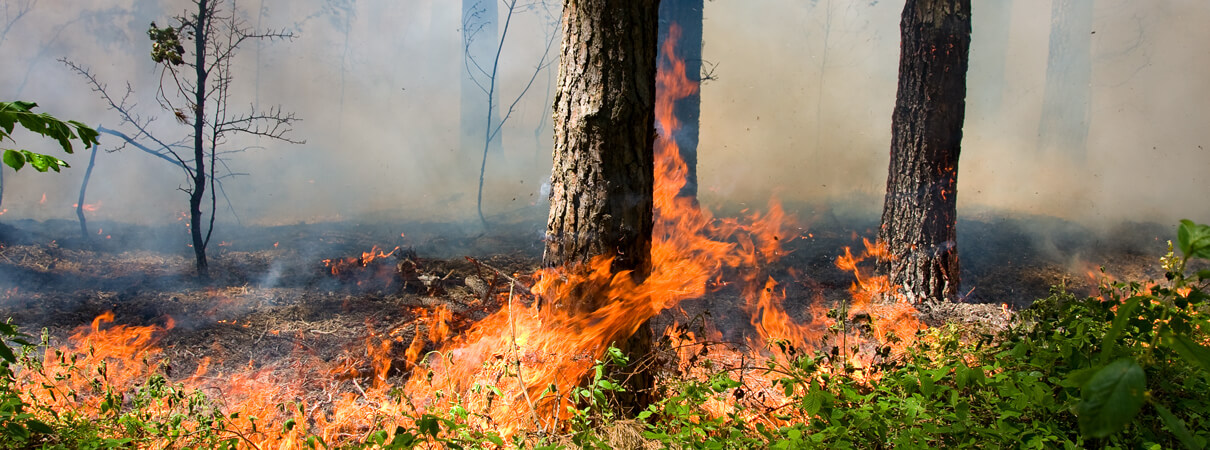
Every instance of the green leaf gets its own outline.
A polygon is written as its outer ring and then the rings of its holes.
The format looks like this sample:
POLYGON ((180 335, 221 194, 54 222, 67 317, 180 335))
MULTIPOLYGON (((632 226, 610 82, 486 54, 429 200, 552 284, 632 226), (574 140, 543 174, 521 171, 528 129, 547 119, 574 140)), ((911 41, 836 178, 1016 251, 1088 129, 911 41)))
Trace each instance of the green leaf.
POLYGON ((1110 330, 1106 333, 1102 342, 1102 351, 1099 358, 1099 362, 1103 364, 1112 356, 1119 336, 1129 321, 1134 316, 1133 312, 1139 305, 1143 298, 1140 296, 1135 296, 1127 299, 1122 305, 1118 307, 1117 312, 1110 330))
POLYGON ((25 164, 25 158, 21 153, 15 150, 4 150, 3 163, 11 167, 15 170, 20 170, 25 164))
POLYGON ((436 417, 431 415, 424 415, 417 423, 418 431, 422 434, 427 434, 430 436, 435 438, 438 434, 440 430, 440 426, 436 417))
POLYGON ((0 357, 9 362, 16 362, 15 355, 9 346, 4 342, 0 340, 0 357))
POLYGON ((1187 449, 1200 449, 1202 447, 1187 428, 1184 422, 1178 418, 1162 405, 1152 401, 1152 406, 1156 409, 1166 426, 1181 442, 1187 449))
MULTIPOLYGON (((30 111, 37 106, 34 102, 0 102, 0 129, 4 130, 0 135, 0 140, 7 138, 11 140, 11 134, 17 123, 31 132, 38 134, 56 141, 66 153, 71 154, 74 150, 71 143, 73 139, 79 140, 86 148, 95 145, 99 144, 99 132, 80 122, 74 121, 62 121, 46 113, 38 114, 30 111)), ((31 162, 40 172, 49 169, 58 171, 58 167, 67 167, 59 159, 33 153, 44 158, 52 158, 48 161, 31 162)), ((19 168, 11 163, 9 154, 6 150, 5 163, 15 168, 19 168)), ((21 150, 28 161, 31 152, 21 150)))
POLYGON ((26 422, 26 425, 30 431, 37 433, 44 434, 50 434, 54 432, 54 431, 50 426, 45 423, 38 420, 31 419, 26 422))
POLYGON ((817 415, 822 408, 824 399, 822 395, 819 391, 813 390, 802 400, 802 409, 809 415, 817 415))
POLYGON ((485 438, 494 444, 499 447, 505 447, 505 442, 501 437, 494 435, 489 435, 485 438))
POLYGON ((1145 375, 1141 367, 1133 359, 1121 358, 1098 370, 1081 389, 1081 400, 1078 407, 1079 424, 1082 432, 1097 438, 1103 438, 1120 430, 1136 416, 1144 401, 1145 375))
POLYGON ((1164 343, 1191 363, 1201 367, 1202 370, 1210 374, 1210 349, 1199 344, 1192 339, 1185 335, 1167 332, 1165 335, 1164 343))
POLYGON ((1181 224, 1178 229, 1178 246, 1186 258, 1197 258, 1210 259, 1210 226, 1203 224, 1197 224, 1189 220, 1180 220, 1181 224))

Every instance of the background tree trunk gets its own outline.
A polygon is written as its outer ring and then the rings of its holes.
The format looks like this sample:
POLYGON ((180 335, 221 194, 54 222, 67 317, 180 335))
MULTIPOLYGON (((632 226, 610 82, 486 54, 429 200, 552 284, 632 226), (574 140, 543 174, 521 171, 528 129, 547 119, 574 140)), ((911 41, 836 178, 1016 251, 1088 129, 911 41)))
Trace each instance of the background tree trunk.
POLYGON ((1087 152, 1087 141, 1090 125, 1091 93, 1091 44, 1093 0, 1052 0, 1051 27, 1042 114, 1040 118, 1038 137, 1038 150, 1043 153, 1055 153, 1068 155, 1072 160, 1083 161, 1087 152))
POLYGON ((462 22, 460 26, 463 34, 463 51, 460 110, 461 147, 467 155, 477 155, 486 145, 493 150, 500 150, 502 146, 502 133, 498 133, 491 141, 485 144, 484 118, 490 116, 490 124, 499 123, 500 117, 497 93, 489 98, 488 84, 492 82, 492 65, 499 45, 498 10, 498 0, 462 0, 462 22))
MULTIPOLYGON (((560 66, 554 104, 554 158, 551 183, 550 206, 544 264, 572 266, 600 255, 614 255, 613 270, 635 270, 634 276, 641 277, 648 270, 653 222, 655 62, 658 21, 658 0, 565 0, 560 66)), ((643 324, 634 336, 616 336, 616 345, 630 356, 632 364, 650 351, 652 334, 649 324, 643 324)), ((632 412, 646 404, 653 380, 648 373, 631 373, 628 390, 633 394, 622 400, 632 412)), ((591 311, 602 306, 605 299, 591 297, 566 300, 573 311, 591 311)))
MULTIPOLYGON (((663 44, 668 37, 670 25, 676 23, 680 29, 680 34, 674 45, 674 53, 684 60, 686 79, 700 86, 702 59, 703 0, 661 0, 659 10, 659 61, 664 61, 663 44)), ((676 142, 681 157, 687 166, 686 183, 679 194, 685 197, 696 198, 698 189, 697 178, 697 151, 699 139, 700 107, 701 99, 699 90, 675 102, 673 114, 681 125, 670 138, 676 142)))
POLYGON ((913 302, 928 300, 955 300, 959 285, 959 262, 955 238, 957 173, 964 118, 966 83, 971 27, 970 0, 907 0, 901 19, 901 54, 897 97, 893 116, 890 167, 879 238, 887 247, 890 256, 880 261, 879 268, 913 302))

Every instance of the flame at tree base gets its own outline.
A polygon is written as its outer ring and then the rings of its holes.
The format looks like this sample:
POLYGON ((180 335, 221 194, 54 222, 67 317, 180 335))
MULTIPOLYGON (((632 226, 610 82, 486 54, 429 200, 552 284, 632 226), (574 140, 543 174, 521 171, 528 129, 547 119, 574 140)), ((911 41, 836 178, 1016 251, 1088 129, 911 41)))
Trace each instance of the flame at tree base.
MULTIPOLYGON (((662 134, 656 143, 655 222, 649 273, 638 283, 629 272, 611 273, 611 258, 603 255, 577 267, 540 270, 532 292, 550 301, 532 303, 548 307, 517 307, 509 297, 510 306, 474 325, 469 331, 435 353, 422 377, 414 375, 408 384, 409 392, 420 393, 443 387, 460 399, 471 398, 485 386, 496 386, 501 390, 473 403, 485 405, 492 424, 510 430, 520 427, 546 427, 540 417, 558 418, 562 410, 574 405, 570 393, 611 344, 624 340, 659 313, 679 305, 682 301, 707 296, 711 282, 731 276, 739 279, 752 324, 764 342, 787 342, 798 349, 813 349, 825 344, 835 320, 827 319, 822 301, 812 305, 813 322, 798 325, 781 306, 786 293, 764 269, 784 256, 783 244, 794 226, 777 201, 771 201, 767 214, 754 213, 746 217, 717 219, 691 199, 678 196, 685 184, 687 170, 675 141, 668 138, 680 125, 673 113, 673 102, 697 91, 698 85, 687 80, 684 62, 674 55, 674 44, 681 30, 673 23, 662 52, 669 57, 662 61, 657 77, 657 127, 662 134), (582 313, 556 305, 591 297, 602 308, 582 313)), ((850 291, 853 299, 841 321, 863 320, 880 343, 892 336, 909 339, 919 327, 914 308, 902 301, 884 301, 892 290, 883 277, 864 276, 857 267, 866 256, 854 257, 848 249, 837 265, 858 277, 850 291)), ((866 241, 867 254, 877 254, 882 250, 866 241)), ((858 333, 846 332, 844 337, 861 343, 858 333)))

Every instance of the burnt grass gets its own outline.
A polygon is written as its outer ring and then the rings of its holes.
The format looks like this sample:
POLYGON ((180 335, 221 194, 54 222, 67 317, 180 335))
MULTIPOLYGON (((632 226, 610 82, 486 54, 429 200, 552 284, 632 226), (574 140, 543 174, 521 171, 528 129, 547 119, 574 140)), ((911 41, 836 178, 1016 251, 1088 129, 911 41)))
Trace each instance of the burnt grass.
MULTIPOLYGON (((442 304, 452 312, 451 329, 456 333, 502 307, 499 292, 508 293, 508 283, 499 273, 520 275, 521 281, 541 266, 543 225, 539 220, 492 225, 485 230, 476 224, 424 223, 380 224, 330 223, 277 226, 222 226, 210 246, 212 280, 204 282, 193 276, 193 257, 183 225, 152 227, 90 221, 90 227, 103 229, 107 235, 81 239, 76 221, 0 221, 0 319, 11 318, 24 332, 36 335, 44 328, 56 339, 63 339, 108 310, 114 312, 116 324, 163 325, 171 319, 176 325, 158 341, 177 376, 190 375, 202 359, 211 356, 211 370, 226 372, 283 361, 300 352, 329 362, 350 361, 367 375, 366 338, 395 340, 393 375, 407 375, 403 354, 416 332, 426 333, 432 311, 442 304), (375 246, 392 255, 333 274, 323 259, 357 258, 375 246)), ((1158 261, 1176 226, 1146 223, 1123 223, 1100 233, 1057 218, 1011 216, 992 212, 965 216, 958 223, 964 290, 962 305, 925 313, 927 323, 953 320, 974 323, 996 320, 1003 305, 1020 310, 1060 285, 1077 294, 1094 294, 1100 267, 1121 280, 1159 279, 1158 261)), ((846 247, 862 250, 862 239, 876 235, 876 218, 830 218, 814 221, 783 241, 787 255, 765 270, 786 288, 786 307, 791 316, 806 321, 811 301, 839 302, 846 298, 854 278, 833 264, 846 247)), ((706 316, 730 340, 741 342, 752 332, 736 287, 723 287, 704 298, 687 301, 653 321, 657 334, 673 321, 684 324, 706 316)), ((521 294, 517 301, 533 301, 521 294)))

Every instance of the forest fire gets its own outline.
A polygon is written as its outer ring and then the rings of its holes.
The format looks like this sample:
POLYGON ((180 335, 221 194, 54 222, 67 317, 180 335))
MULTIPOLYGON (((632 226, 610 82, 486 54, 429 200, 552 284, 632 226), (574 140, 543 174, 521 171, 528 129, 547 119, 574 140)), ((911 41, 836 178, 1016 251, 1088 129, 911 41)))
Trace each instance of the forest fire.
MULTIPOLYGON (((495 425, 511 429, 527 426, 549 427, 540 417, 555 418, 575 401, 569 393, 610 344, 625 339, 651 318, 685 300, 705 296, 710 284, 721 277, 738 277, 744 286, 743 293, 751 320, 765 342, 782 340, 802 349, 816 348, 831 322, 821 316, 825 305, 814 305, 816 320, 800 326, 783 310, 777 284, 763 269, 783 256, 781 241, 790 238, 791 221, 776 201, 770 203, 769 212, 736 219, 716 217, 687 198, 677 197, 685 182, 686 169, 673 140, 661 137, 656 144, 655 224, 651 270, 641 282, 626 273, 611 272, 612 258, 598 257, 581 267, 545 269, 537 274, 533 292, 556 306, 563 299, 595 297, 602 307, 584 314, 556 307, 520 306, 509 296, 508 307, 480 322, 435 353, 425 377, 413 376, 408 385, 413 393, 445 385, 462 399, 473 398, 476 384, 494 385, 502 391, 478 396, 495 425)), ((884 279, 860 275, 857 265, 861 260, 847 251, 837 265, 859 277, 851 290, 854 300, 842 322, 863 316, 870 322, 880 343, 888 341, 888 336, 911 337, 919 326, 911 306, 898 301, 884 306, 882 298, 889 290, 884 279)), ((657 73, 657 128, 667 137, 680 125, 672 113, 672 103, 699 88, 685 78, 683 61, 672 56, 657 73)), ((670 56, 679 29, 674 25, 663 50, 670 56)), ((756 355, 766 347, 760 344, 751 350, 756 355)), ((868 251, 878 251, 868 241, 868 251)))
MULTIPOLYGON (((835 348, 856 368, 869 366, 878 348, 905 345, 920 325, 908 303, 887 301, 888 282, 861 269, 865 260, 883 250, 869 241, 858 255, 846 249, 835 265, 854 277, 847 302, 834 308, 818 294, 803 314, 790 314, 785 306, 786 285, 773 278, 774 267, 788 252, 783 246, 804 234, 776 200, 769 203, 768 211, 735 218, 717 217, 690 198, 680 197, 687 170, 674 139, 656 139, 655 221, 650 271, 641 279, 611 270, 612 258, 598 257, 579 267, 544 268, 533 275, 528 290, 516 278, 490 300, 500 306, 459 333, 454 330, 455 313, 446 305, 412 309, 407 328, 381 328, 367 319, 363 335, 334 360, 324 359, 302 341, 303 334, 331 331, 271 329, 258 336, 293 341, 288 358, 241 363, 214 359, 227 352, 218 341, 181 385, 213 397, 222 408, 200 426, 214 426, 238 438, 240 445, 259 448, 293 448, 307 436, 318 436, 326 442, 363 441, 370 430, 412 426, 416 417, 433 411, 461 410, 467 425, 508 434, 524 430, 556 431, 567 426, 567 407, 577 406, 575 391, 610 345, 622 340, 662 312, 678 308, 684 301, 712 295, 735 299, 753 333, 745 343, 715 345, 718 337, 698 335, 675 323, 661 332, 679 360, 670 362, 692 376, 701 372, 694 364, 712 346, 710 358, 739 367, 750 388, 760 389, 765 404, 778 402, 771 382, 752 362, 835 348), (602 307, 586 312, 563 307, 569 299, 591 298, 602 307), (396 373, 408 376, 401 395, 392 393, 396 373)), ((20 381, 29 399, 99 417, 112 417, 114 404, 145 396, 150 378, 158 389, 169 389, 160 374, 173 376, 160 341, 175 325, 171 318, 162 326, 111 325, 113 313, 106 313, 72 335, 68 344, 47 350, 37 370, 22 371, 20 381)), ((325 271, 343 281, 399 277, 406 268, 421 280, 438 277, 420 273, 418 262, 405 258, 398 266, 381 262, 401 251, 373 248, 356 257, 323 259, 325 271)), ((667 137, 680 125, 671 110, 674 101, 699 89, 685 77, 684 62, 675 57, 671 43, 680 29, 673 27, 658 74, 657 129, 667 137)), ((246 288, 207 289, 208 307, 200 312, 220 325, 247 331, 255 327, 250 321, 218 316, 229 309, 252 309, 256 297, 246 288)), ((165 417, 189 407, 187 399, 170 397, 154 409, 165 417)), ((710 407, 720 416, 734 406, 724 402, 710 407)), ((426 296, 439 292, 427 284, 426 296)))

